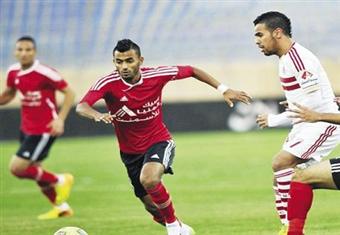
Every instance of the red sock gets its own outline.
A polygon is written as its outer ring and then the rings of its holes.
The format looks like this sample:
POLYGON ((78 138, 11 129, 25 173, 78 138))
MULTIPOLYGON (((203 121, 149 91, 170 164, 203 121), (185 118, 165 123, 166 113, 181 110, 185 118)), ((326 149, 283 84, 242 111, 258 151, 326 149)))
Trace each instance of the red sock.
POLYGON ((305 220, 301 219, 293 219, 289 221, 289 225, 288 234, 286 235, 303 235, 303 231, 305 220))
POLYGON ((56 196, 56 192, 54 186, 48 183, 42 182, 38 182, 36 183, 40 186, 41 190, 46 197, 47 197, 52 204, 55 204, 56 196))
POLYGON ((313 198, 313 191, 311 186, 307 184, 296 182, 291 182, 290 194, 290 198, 288 202, 288 216, 289 224, 288 235, 299 235, 303 234, 303 230, 306 217, 308 212, 311 207, 313 198))
POLYGON ((156 185, 153 189, 148 189, 146 190, 151 197, 153 202, 154 202, 159 209, 166 222, 167 223, 171 223, 176 221, 175 211, 174 210, 172 202, 169 194, 166 190, 162 183, 160 181, 160 183, 156 185))
POLYGON ((165 221, 163 217, 155 216, 153 216, 153 220, 158 223, 164 225, 165 225, 165 221))
POLYGON ((33 165, 32 165, 28 167, 27 167, 24 172, 19 173, 15 173, 16 176, 20 178, 32 179, 36 181, 41 182, 52 184, 53 184, 57 183, 58 179, 56 175, 47 171, 43 170, 41 167, 33 165))

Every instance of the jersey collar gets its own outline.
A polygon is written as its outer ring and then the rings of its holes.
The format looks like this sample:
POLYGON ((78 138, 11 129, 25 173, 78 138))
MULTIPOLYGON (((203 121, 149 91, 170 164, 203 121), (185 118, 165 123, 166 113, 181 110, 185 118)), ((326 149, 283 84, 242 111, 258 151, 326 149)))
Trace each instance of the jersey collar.
POLYGON ((141 85, 143 82, 143 75, 141 69, 140 71, 141 77, 139 81, 137 83, 133 84, 131 84, 127 82, 120 76, 120 78, 125 85, 129 87, 128 88, 127 90, 131 89, 136 86, 141 85))
POLYGON ((296 47, 297 43, 296 42, 292 42, 292 43, 288 51, 286 52, 288 53, 286 53, 280 57, 280 60, 283 60, 285 57, 286 59, 286 57, 289 53, 290 52, 291 52, 295 45, 296 47))
POLYGON ((288 52, 290 52, 292 49, 296 44, 296 42, 292 42, 292 43, 288 51, 286 54, 288 54, 288 52))
POLYGON ((40 64, 39 60, 35 60, 32 66, 29 68, 25 70, 21 70, 21 68, 19 72, 17 75, 18 76, 22 76, 27 74, 35 70, 38 65, 40 64))

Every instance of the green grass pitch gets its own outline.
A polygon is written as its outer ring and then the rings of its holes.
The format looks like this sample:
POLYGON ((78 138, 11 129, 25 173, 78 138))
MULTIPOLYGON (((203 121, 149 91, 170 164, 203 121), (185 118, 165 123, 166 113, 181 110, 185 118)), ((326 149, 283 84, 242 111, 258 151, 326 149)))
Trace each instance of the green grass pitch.
MULTIPOLYGON (((177 214, 183 221, 195 228, 197 235, 272 235, 277 233, 280 227, 273 203, 271 163, 272 156, 279 150, 288 130, 263 131, 244 133, 218 132, 194 133, 180 133, 173 135, 177 145, 174 167, 175 176, 164 176, 165 183, 171 193, 177 214)), ((124 167, 120 161, 116 140, 112 137, 92 137, 90 138, 61 138, 55 144, 45 165, 48 169, 58 172, 71 172, 75 177, 75 184, 69 202, 75 211, 74 217, 47 221, 36 221, 37 215, 50 209, 50 205, 33 182, 26 180, 19 180, 10 175, 7 167, 11 156, 16 150, 18 146, 17 142, 0 142, 1 146, 1 190, 0 194, 1 208, 0 235, 52 235, 58 228, 66 226, 80 226, 91 235, 155 235, 166 234, 164 228, 154 223, 133 194, 124 167)), ((340 209, 339 204, 340 192, 320 190, 315 192, 315 201, 309 216, 306 231, 307 235, 338 235, 340 231, 340 209)), ((330 156, 340 156, 340 146, 330 156)))

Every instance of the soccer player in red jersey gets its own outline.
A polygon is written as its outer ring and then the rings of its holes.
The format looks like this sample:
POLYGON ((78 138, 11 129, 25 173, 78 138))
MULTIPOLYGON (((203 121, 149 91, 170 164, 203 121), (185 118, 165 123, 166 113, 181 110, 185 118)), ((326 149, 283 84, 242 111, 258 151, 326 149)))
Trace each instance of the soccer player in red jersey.
POLYGON ((141 67, 144 59, 141 55, 139 46, 127 38, 118 42, 113 51, 113 61, 116 67, 115 71, 103 77, 96 82, 77 106, 77 112, 81 115, 94 120, 113 124, 119 144, 121 158, 127 169, 128 175, 134 188, 135 195, 143 202, 147 211, 151 213, 156 221, 166 226, 169 235, 187 235, 195 233, 190 227, 180 222, 176 216, 171 198, 162 181, 163 174, 172 173, 171 167, 174 156, 175 144, 170 134, 162 120, 162 89, 169 81, 193 77, 219 90, 223 95, 226 102, 232 107, 233 101, 238 100, 248 104, 251 99, 247 93, 230 89, 216 80, 205 72, 192 66, 164 66, 153 68, 141 67), (104 99, 109 113, 100 113, 91 107, 100 99, 104 99))
MULTIPOLYGON (((300 169, 296 168, 292 178, 291 188, 289 192, 290 198, 288 201, 288 220, 289 222, 288 235, 303 235, 303 231, 306 218, 310 208, 311 208, 313 197, 313 189, 327 189, 340 190, 340 158, 334 158, 311 166, 304 169, 300 169)), ((299 119, 299 122, 317 122, 322 121, 336 124, 340 124, 340 114, 336 113, 322 113, 316 112, 308 108, 295 103, 294 104, 297 108, 288 110, 296 114, 291 116, 299 119)), ((340 104, 340 97, 335 100, 340 104)))
POLYGON ((38 216, 38 219, 52 219, 64 216, 69 216, 73 214, 72 210, 66 201, 69 196, 73 180, 72 174, 56 174, 45 170, 42 166, 42 162, 47 156, 50 148, 57 137, 63 134, 64 130, 64 122, 74 101, 74 92, 55 70, 42 64, 35 59, 36 53, 36 44, 34 39, 29 36, 24 36, 17 40, 15 48, 15 56, 19 63, 10 66, 7 75, 7 86, 0 96, 0 104, 4 105, 8 103, 15 97, 17 90, 21 92, 21 116, 20 139, 21 146, 12 159, 10 163, 10 170, 13 175, 21 179, 27 179, 35 181, 38 185, 43 193, 53 205, 53 209, 46 213, 38 216), (57 110, 55 96, 57 90, 64 94, 64 102, 59 113, 57 110))

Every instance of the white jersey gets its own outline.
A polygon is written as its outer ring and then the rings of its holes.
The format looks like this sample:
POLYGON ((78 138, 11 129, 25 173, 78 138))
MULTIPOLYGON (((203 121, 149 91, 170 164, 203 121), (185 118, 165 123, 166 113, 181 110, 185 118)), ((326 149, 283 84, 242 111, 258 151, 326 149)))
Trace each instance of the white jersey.
POLYGON ((338 112, 338 107, 334 100, 335 97, 326 73, 316 56, 311 52, 297 43, 294 42, 288 53, 280 57, 279 64, 279 73, 281 84, 285 93, 286 98, 290 106, 292 106, 292 102, 295 102, 310 108, 318 112, 323 112, 334 113, 338 112))
MULTIPOLYGON (((279 75, 284 92, 290 108, 294 108, 293 102, 297 103, 310 108, 318 112, 338 113, 338 107, 334 100, 335 97, 328 79, 327 75, 319 61, 310 51, 295 42, 288 52, 284 55, 280 57, 279 66, 279 75)), ((306 159, 314 158, 318 160, 323 157, 328 155, 337 145, 340 141, 340 125, 336 125, 324 122, 309 123, 303 122, 302 123, 294 124, 283 146, 284 150, 299 158, 306 159)), ((285 112, 277 116, 289 117, 289 112, 285 112)), ((268 118, 269 126, 272 118, 268 118)))

